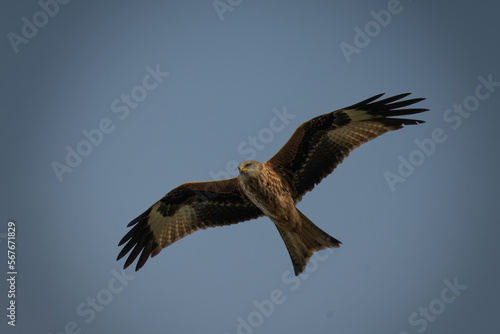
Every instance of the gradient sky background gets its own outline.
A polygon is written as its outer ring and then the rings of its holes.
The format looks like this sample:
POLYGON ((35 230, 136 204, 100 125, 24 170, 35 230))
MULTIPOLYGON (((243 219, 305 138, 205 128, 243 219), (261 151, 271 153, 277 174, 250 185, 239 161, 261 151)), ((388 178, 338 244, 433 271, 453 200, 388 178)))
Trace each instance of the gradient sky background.
POLYGON ((17 327, 6 325, 7 288, 5 278, 0 282, 1 333, 238 333, 452 333, 491 333, 499 331, 500 292, 498 193, 498 137, 500 86, 478 89, 489 96, 480 101, 472 97, 482 78, 500 82, 499 4, 492 1, 402 1, 385 27, 375 24, 372 13, 388 9, 388 1, 236 1, 220 18, 211 1, 70 1, 45 22, 37 1, 4 1, 0 4, 2 108, 1 118, 0 267, 7 273, 7 221, 17 223, 17 327), (428 99, 418 105, 432 110, 419 116, 427 123, 390 133, 359 148, 297 206, 318 226, 344 243, 339 250, 318 253, 322 261, 311 261, 305 275, 293 279, 291 262, 280 236, 267 218, 222 228, 200 231, 170 246, 136 273, 130 267, 119 282, 124 260, 117 262, 118 242, 127 231, 126 224, 177 185, 189 181, 212 179, 211 175, 227 171, 226 163, 248 159, 237 147, 249 148, 248 138, 267 131, 277 110, 294 116, 258 149, 255 160, 266 161, 284 144, 299 124, 313 117, 352 104, 381 92, 391 95, 407 92, 428 99), (82 131, 96 129, 107 118, 112 128, 72 172, 63 174, 61 183, 52 167, 54 161, 65 163, 67 145, 74 149, 85 137, 82 131), (414 140, 427 141, 435 130, 447 137, 392 191, 383 174, 397 171, 401 159, 422 157, 414 140), (169 73, 126 117, 120 95, 140 92, 148 67, 169 73), (23 17, 33 23, 33 15, 42 27, 15 51, 7 36, 22 33, 23 17), (368 23, 372 38, 347 60, 340 47, 342 42, 355 45, 356 26, 363 31, 368 23), (281 292, 280 303, 259 318, 257 304, 281 292), (447 110, 465 101, 473 111, 465 118, 447 110), (459 284, 461 290, 447 290, 441 295, 447 284, 459 284), (240 317, 252 327, 238 329, 240 317), (424 307, 431 310, 427 318, 419 313, 424 307), (95 297, 98 311, 88 304, 95 297))

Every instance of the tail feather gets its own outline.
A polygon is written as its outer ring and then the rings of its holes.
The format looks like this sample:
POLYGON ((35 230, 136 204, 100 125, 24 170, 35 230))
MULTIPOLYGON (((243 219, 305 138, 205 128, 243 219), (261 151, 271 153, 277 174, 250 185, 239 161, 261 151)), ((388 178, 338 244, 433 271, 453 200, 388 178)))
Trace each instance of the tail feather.
POLYGON ((332 237, 318 227, 303 214, 298 210, 302 222, 296 225, 301 226, 294 230, 281 227, 277 224, 275 224, 286 246, 291 258, 296 276, 303 272, 309 259, 315 250, 316 251, 327 248, 339 247, 341 243, 340 241, 332 237))

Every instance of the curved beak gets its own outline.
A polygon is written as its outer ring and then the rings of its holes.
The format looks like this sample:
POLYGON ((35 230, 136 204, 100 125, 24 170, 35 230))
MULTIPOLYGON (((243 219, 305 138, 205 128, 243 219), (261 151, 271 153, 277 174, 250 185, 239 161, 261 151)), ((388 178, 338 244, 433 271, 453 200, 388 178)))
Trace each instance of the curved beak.
POLYGON ((243 168, 245 167, 241 166, 239 167, 240 171, 246 171, 249 169, 247 168, 243 168))

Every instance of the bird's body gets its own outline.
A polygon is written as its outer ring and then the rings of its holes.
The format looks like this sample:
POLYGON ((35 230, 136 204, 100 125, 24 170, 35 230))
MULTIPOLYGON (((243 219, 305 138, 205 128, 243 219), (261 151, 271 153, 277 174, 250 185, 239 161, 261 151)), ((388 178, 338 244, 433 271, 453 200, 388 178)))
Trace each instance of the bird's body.
POLYGON ((240 174, 237 178, 243 192, 250 201, 260 209, 263 213, 274 221, 279 221, 288 216, 295 215, 295 201, 291 195, 291 188, 266 162, 262 163, 256 161, 248 160, 241 163, 239 167, 240 174))
POLYGON ((316 226, 295 207, 297 200, 292 197, 292 189, 288 182, 277 173, 268 162, 261 163, 253 160, 242 161, 239 167, 240 174, 237 178, 243 192, 250 201, 260 209, 274 223, 283 239, 291 257, 295 272, 297 274, 303 271, 308 260, 314 251, 329 247, 338 247, 341 242, 328 235, 316 226))
POLYGON ((130 252, 124 267, 129 266, 139 255, 136 270, 140 269, 149 257, 154 257, 164 248, 181 238, 199 229, 227 225, 266 216, 274 223, 284 241, 292 261, 296 276, 304 270, 308 260, 314 251, 330 247, 339 247, 340 242, 323 231, 297 209, 296 205, 307 192, 333 171, 354 148, 386 132, 402 128, 404 124, 418 124, 424 121, 393 117, 418 113, 428 110, 416 108, 400 109, 424 99, 400 100, 410 94, 403 94, 377 101, 381 94, 351 106, 316 117, 300 125, 285 145, 271 159, 262 163, 250 159, 239 164, 239 176, 230 179, 205 182, 191 182, 183 184, 172 190, 142 214, 130 222, 128 226, 134 226, 122 239, 118 245, 126 244, 118 256, 118 260, 130 252))

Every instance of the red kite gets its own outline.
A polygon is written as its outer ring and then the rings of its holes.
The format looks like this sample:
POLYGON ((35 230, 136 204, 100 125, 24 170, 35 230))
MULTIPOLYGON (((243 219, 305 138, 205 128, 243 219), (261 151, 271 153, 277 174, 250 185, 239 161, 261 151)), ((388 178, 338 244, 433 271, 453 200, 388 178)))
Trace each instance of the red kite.
POLYGON ((291 258, 296 276, 303 272, 310 257, 316 251, 331 247, 339 247, 341 242, 324 232, 297 209, 296 205, 306 193, 334 170, 352 150, 364 143, 389 131, 399 129, 406 125, 423 123, 423 121, 396 117, 424 112, 429 109, 403 107, 425 100, 421 98, 402 100, 410 94, 402 94, 385 99, 377 100, 384 94, 379 94, 356 104, 314 118, 300 125, 285 145, 270 159, 263 163, 251 160, 243 161, 239 166, 239 177, 216 181, 184 183, 171 191, 127 225, 134 227, 119 241, 119 246, 125 244, 118 256, 118 260, 131 251, 124 265, 125 269, 139 256, 135 271, 142 267, 149 257, 154 257, 164 248, 176 241, 200 229, 233 224, 265 216, 269 217, 276 226, 284 241, 291 258))

